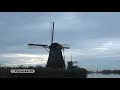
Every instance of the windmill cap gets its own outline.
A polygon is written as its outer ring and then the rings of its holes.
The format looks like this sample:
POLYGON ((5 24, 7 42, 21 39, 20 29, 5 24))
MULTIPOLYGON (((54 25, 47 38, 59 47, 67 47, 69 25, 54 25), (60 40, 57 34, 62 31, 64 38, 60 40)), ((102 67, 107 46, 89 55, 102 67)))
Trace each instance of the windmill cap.
POLYGON ((62 45, 61 45, 57 43, 52 43, 49 48, 50 49, 62 49, 62 45))

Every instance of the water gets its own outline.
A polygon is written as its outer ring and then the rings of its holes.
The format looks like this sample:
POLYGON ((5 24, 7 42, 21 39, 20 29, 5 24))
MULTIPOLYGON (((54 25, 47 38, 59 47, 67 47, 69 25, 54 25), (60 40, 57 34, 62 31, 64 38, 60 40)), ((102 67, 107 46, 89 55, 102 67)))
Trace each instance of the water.
POLYGON ((88 74, 87 77, 88 78, 120 78, 120 74, 103 74, 91 73, 92 74, 88 74))

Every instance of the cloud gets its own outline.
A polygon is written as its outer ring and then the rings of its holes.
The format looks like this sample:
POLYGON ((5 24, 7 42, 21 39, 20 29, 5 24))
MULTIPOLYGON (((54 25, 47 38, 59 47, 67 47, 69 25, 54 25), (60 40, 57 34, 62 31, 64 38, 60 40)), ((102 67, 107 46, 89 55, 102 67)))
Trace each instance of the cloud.
POLYGON ((34 54, 36 55, 32 54, 14 54, 8 53, 6 54, 2 54, 1 53, 0 58, 4 60, 1 60, 1 64, 6 65, 21 65, 19 64, 28 65, 42 65, 43 64, 44 66, 47 61, 48 55, 40 55, 34 54), (5 60, 7 61, 2 61, 5 60))

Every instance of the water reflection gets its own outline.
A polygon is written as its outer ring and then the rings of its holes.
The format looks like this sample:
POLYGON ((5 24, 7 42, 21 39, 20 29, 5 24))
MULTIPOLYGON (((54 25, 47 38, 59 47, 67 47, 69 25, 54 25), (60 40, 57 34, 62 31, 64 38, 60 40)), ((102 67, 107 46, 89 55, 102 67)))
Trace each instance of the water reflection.
POLYGON ((87 78, 120 78, 120 74, 105 74, 95 73, 91 73, 87 75, 87 78))

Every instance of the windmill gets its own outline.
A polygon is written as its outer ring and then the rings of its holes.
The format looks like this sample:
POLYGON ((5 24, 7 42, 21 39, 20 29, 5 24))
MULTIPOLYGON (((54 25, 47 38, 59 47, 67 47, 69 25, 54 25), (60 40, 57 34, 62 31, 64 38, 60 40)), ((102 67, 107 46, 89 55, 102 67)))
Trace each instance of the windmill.
POLYGON ((70 52, 71 61, 68 61, 68 67, 66 68, 71 69, 75 67, 74 65, 72 64, 77 63, 79 62, 75 61, 73 63, 71 54, 70 52))
POLYGON ((62 49, 63 51, 63 55, 64 53, 64 49, 69 49, 69 45, 68 47, 67 44, 61 45, 63 44, 55 43, 53 42, 54 36, 54 21, 53 24, 52 34, 51 41, 51 45, 39 44, 27 44, 30 46, 40 46, 46 49, 49 53, 48 61, 47 62, 46 67, 49 68, 64 68, 65 70, 65 60, 62 54, 62 49))

